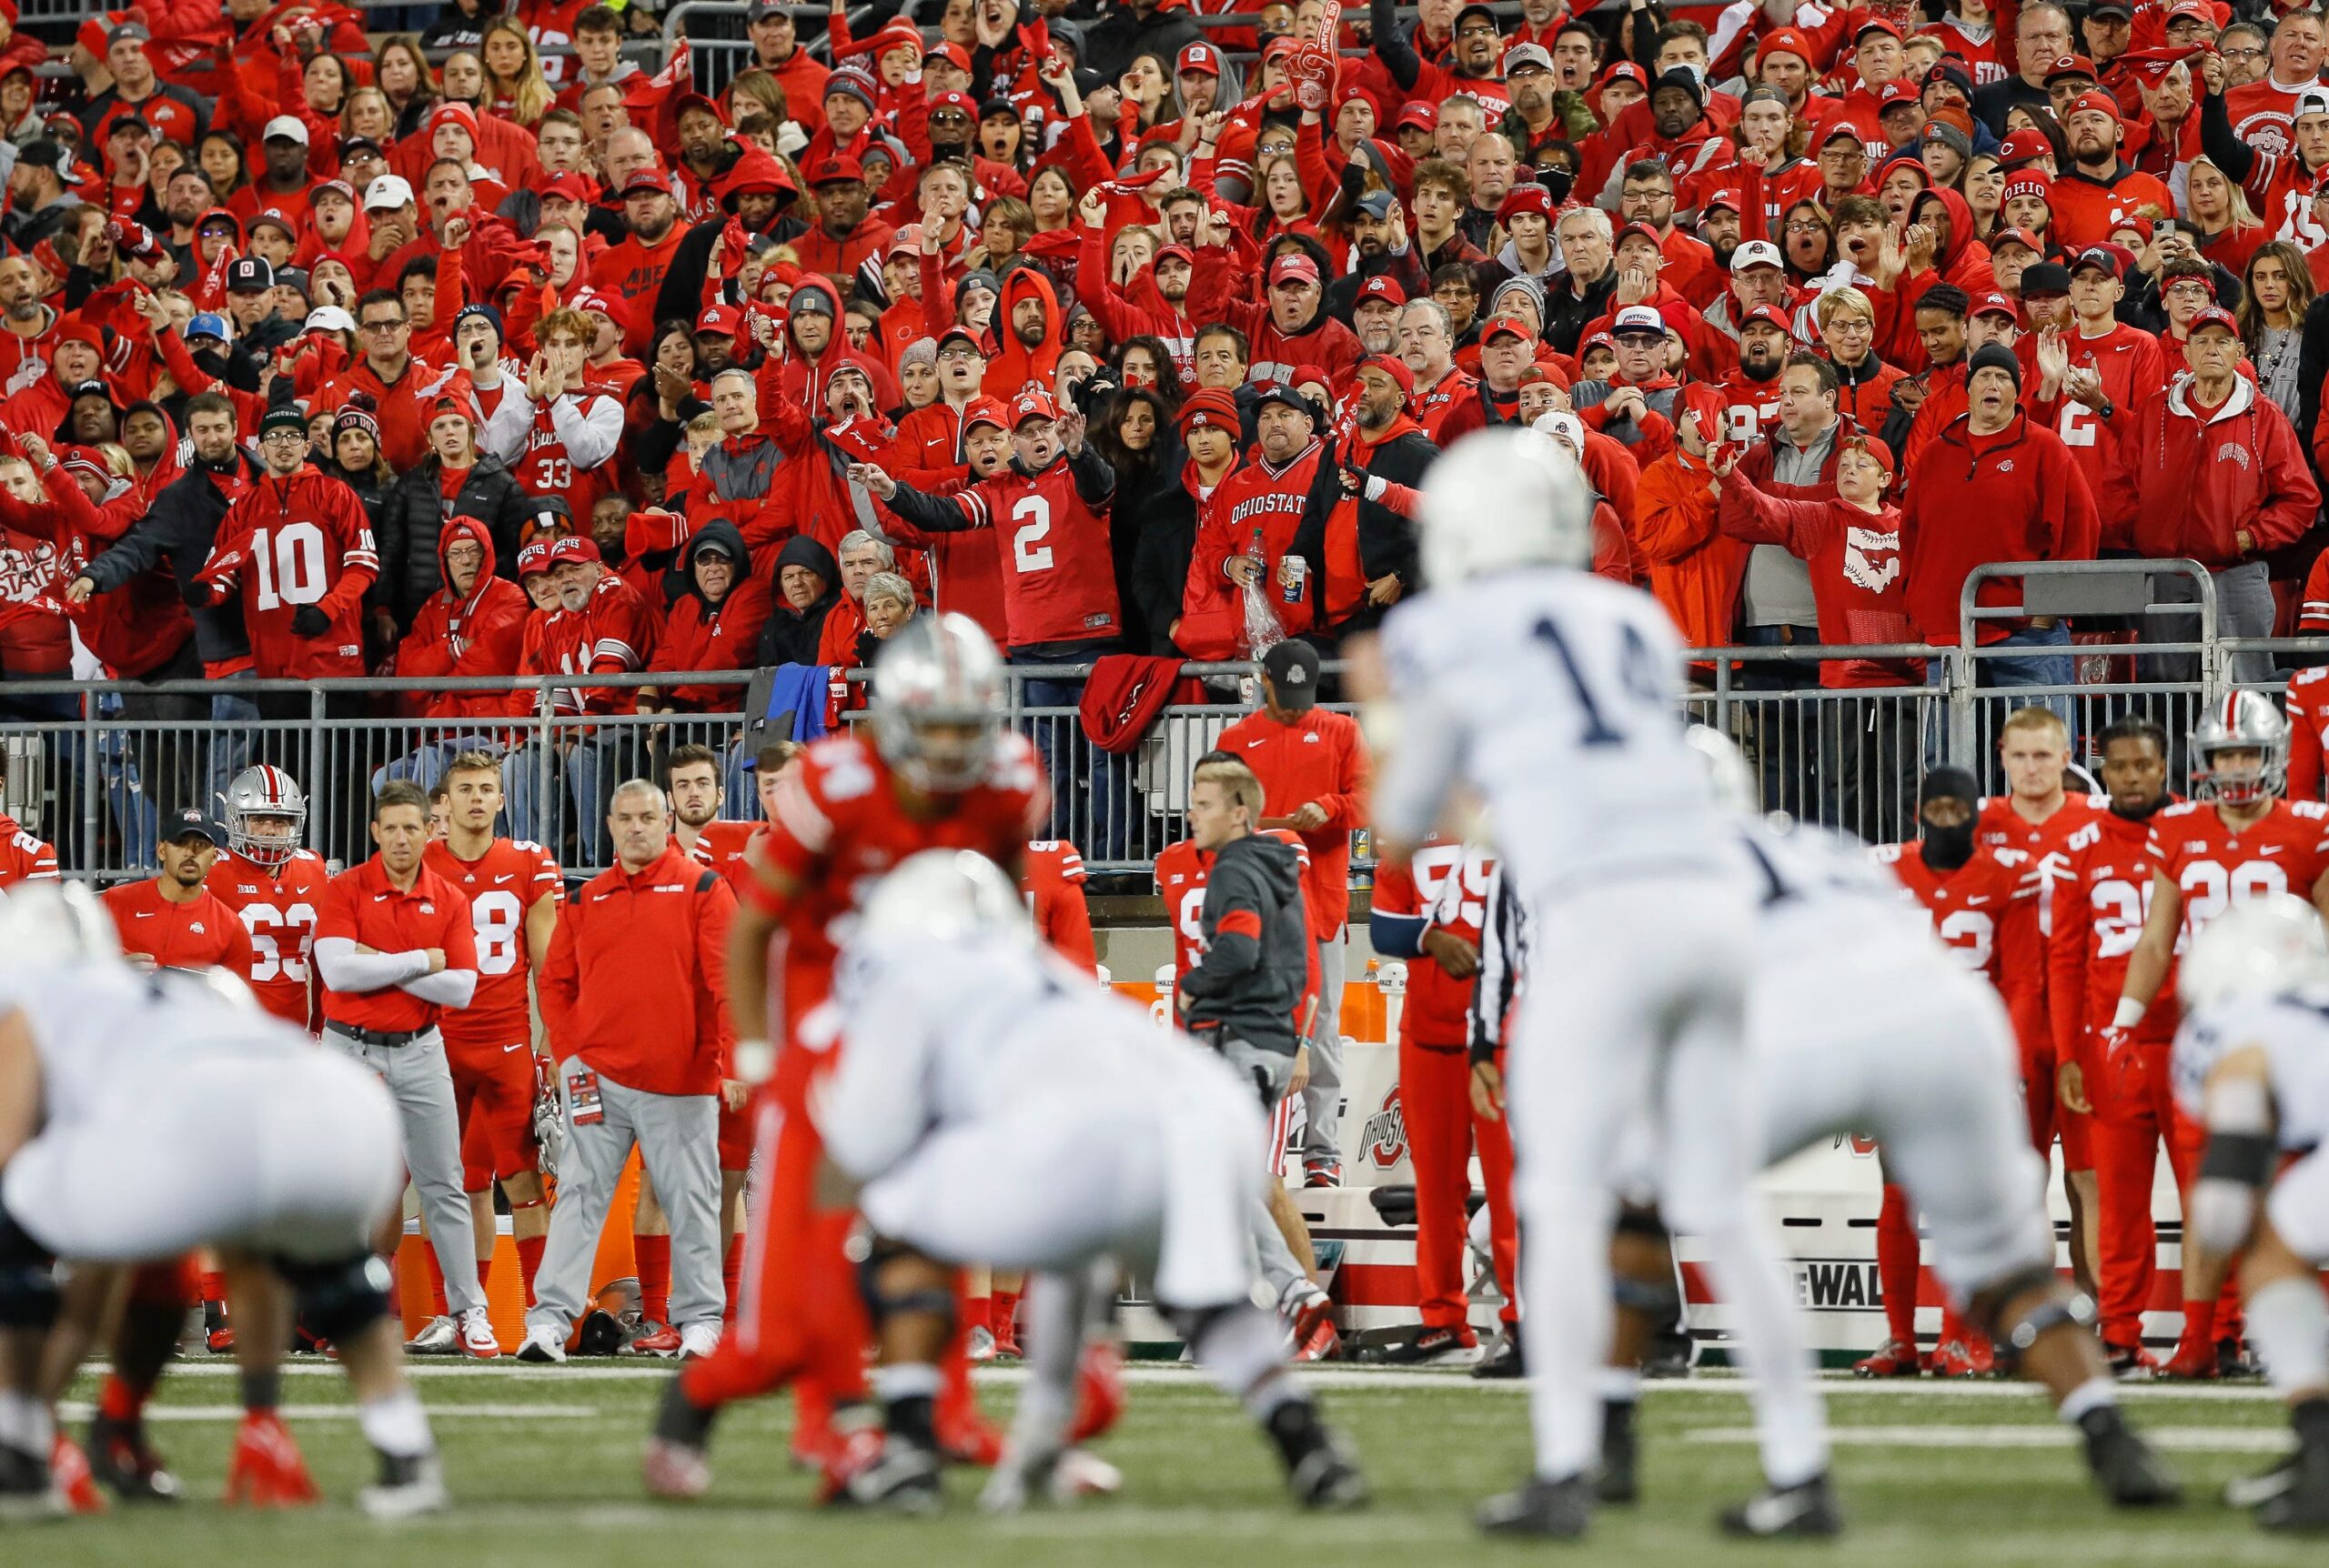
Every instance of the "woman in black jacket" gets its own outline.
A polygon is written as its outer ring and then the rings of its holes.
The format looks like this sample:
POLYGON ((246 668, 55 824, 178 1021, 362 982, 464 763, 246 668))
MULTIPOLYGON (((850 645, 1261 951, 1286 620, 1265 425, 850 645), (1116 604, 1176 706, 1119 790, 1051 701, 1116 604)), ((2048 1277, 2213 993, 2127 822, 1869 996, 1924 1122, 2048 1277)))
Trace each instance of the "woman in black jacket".
MULTIPOLYGON (((396 477, 379 449, 378 423, 369 398, 358 393, 331 422, 330 450, 317 460, 318 471, 350 486, 362 502, 378 547, 385 508, 396 477)), ((372 668, 396 645, 407 625, 401 618, 388 625, 396 614, 395 588, 383 578, 377 578, 364 596, 368 628, 367 668, 372 668)))
POLYGON ((775 599, 760 638, 757 663, 761 668, 785 664, 815 664, 825 617, 841 600, 839 568, 832 552, 812 536, 799 535, 786 541, 777 556, 775 599))
POLYGON ((1180 615, 1183 590, 1195 538, 1195 503, 1180 480, 1186 457, 1164 398, 1153 388, 1128 386, 1116 392, 1104 419, 1095 422, 1092 441, 1117 476, 1115 498, 1110 510, 1112 549, 1128 649, 1159 655, 1176 653, 1166 630, 1180 615))
POLYGON ((475 425, 466 412, 458 419, 437 414, 429 425, 430 454, 401 477, 389 493, 375 527, 383 592, 401 632, 409 628, 413 616, 441 584, 437 549, 444 523, 455 515, 479 519, 488 528, 494 544, 497 574, 516 581, 516 563, 526 520, 535 509, 507 467, 499 458, 477 452, 475 425), (444 477, 448 467, 469 469, 453 496, 446 495, 444 477))

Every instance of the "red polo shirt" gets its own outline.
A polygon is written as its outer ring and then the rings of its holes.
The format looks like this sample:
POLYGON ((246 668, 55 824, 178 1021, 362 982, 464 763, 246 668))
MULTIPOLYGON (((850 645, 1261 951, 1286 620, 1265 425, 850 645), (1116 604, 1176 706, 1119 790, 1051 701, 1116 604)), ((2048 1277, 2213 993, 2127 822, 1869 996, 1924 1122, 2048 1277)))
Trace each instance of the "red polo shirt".
MULTIPOLYGON (((473 925, 468 898, 445 879, 422 866, 409 892, 395 888, 377 856, 329 880, 319 901, 314 940, 345 937, 382 953, 401 953, 431 947, 444 950, 448 970, 477 969, 473 925)), ((324 986, 322 1014, 327 1023, 380 1031, 418 1030, 437 1022, 442 1009, 395 986, 370 992, 347 992, 324 986)))
POLYGON ((172 903, 162 896, 159 878, 108 889, 101 897, 117 929, 123 951, 149 958, 157 968, 201 969, 217 965, 248 981, 254 963, 253 945, 244 923, 232 908, 205 890, 188 903, 172 903))

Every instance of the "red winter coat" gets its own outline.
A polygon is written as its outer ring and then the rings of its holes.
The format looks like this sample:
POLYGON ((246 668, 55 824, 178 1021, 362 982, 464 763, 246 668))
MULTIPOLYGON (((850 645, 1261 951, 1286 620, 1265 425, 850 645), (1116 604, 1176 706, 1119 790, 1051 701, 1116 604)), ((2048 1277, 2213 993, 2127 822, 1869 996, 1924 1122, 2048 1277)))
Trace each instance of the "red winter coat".
MULTIPOLYGON (((532 606, 519 585, 496 575, 496 553, 489 528, 473 518, 456 517, 444 527, 438 548, 440 574, 446 584, 422 604, 397 652, 397 673, 408 678, 513 676, 519 668, 525 624, 532 606), (480 545, 484 558, 469 595, 457 598, 443 569, 445 547, 464 537, 480 545)), ((498 716, 508 709, 507 695, 496 691, 446 691, 426 697, 425 716, 446 720, 498 716)))
POLYGON ((2296 540, 2310 528, 2322 500, 2302 446, 2285 415, 2244 377, 2235 376, 2224 404, 2210 411, 2193 401, 2192 377, 2184 374, 2132 407, 2114 407, 2109 425, 2120 437, 2120 463, 2102 498, 2111 516, 2133 518, 2135 552, 2147 558, 2190 558, 2220 569, 2296 540), (2252 550, 2242 552, 2234 536, 2243 528, 2253 535, 2252 550))
MULTIPOLYGON (((1901 533, 1908 608, 1924 641, 1955 647, 1960 641, 1960 594, 1973 568, 1985 563, 2095 558, 2101 527, 2094 501, 2070 452, 2058 437, 2018 413, 2003 431, 1983 437, 1970 433, 1970 416, 1960 416, 1916 458, 1908 474, 1901 533)), ((2021 597, 2018 578, 1991 578, 1978 589, 1977 603, 2011 606, 2021 597)), ((1995 642, 2009 635, 2009 626, 1995 620, 1980 623, 1980 642, 1995 642)))

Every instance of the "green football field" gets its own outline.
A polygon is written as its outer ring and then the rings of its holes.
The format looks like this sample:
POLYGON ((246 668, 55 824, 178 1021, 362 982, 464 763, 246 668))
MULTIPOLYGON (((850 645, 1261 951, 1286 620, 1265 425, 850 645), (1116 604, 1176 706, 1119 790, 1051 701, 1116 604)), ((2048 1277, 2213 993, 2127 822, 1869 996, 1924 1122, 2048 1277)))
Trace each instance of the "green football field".
MULTIPOLYGON (((1525 1398, 1515 1384, 1480 1385, 1456 1374, 1325 1369, 1306 1374, 1360 1451, 1376 1493, 1367 1512, 1320 1520, 1285 1506, 1272 1461, 1236 1410, 1183 1368, 1136 1368, 1131 1412, 1100 1449, 1126 1473, 1123 1494, 1090 1507, 991 1521, 973 1511, 977 1473, 952 1477, 948 1518, 905 1522, 811 1510, 809 1480, 785 1463, 790 1406, 779 1401, 731 1413, 719 1432, 714 1495, 690 1507, 647 1503, 637 1481, 638 1447, 666 1368, 582 1362, 549 1369, 423 1363, 418 1375, 443 1448, 457 1506, 447 1515, 400 1526, 374 1525, 351 1505, 370 1462, 336 1372, 313 1362, 286 1378, 286 1413, 330 1503, 297 1513, 249 1516, 216 1506, 237 1412, 230 1368, 199 1360, 176 1367, 152 1415, 155 1432, 191 1493, 176 1509, 126 1512, 11 1533, 0 1561, 42 1568, 166 1563, 176 1568, 286 1563, 332 1568, 721 1563, 902 1564, 922 1568, 1062 1564, 1427 1564, 1447 1554, 1509 1561, 1564 1549, 1483 1543, 1467 1523, 1473 1501, 1523 1473, 1527 1453, 1525 1398)), ((1841 1545, 1721 1545, 1710 1533, 1710 1511, 1752 1489, 1756 1473, 1746 1396, 1728 1377, 1707 1375, 1650 1387, 1644 1411, 1646 1503, 1602 1515, 1593 1554, 1629 1565, 1852 1559, 1901 1568, 1922 1564, 2324 1563, 2329 1544, 2264 1538, 2216 1499, 2224 1479, 2266 1465, 2284 1446, 2280 1410, 2258 1386, 2130 1390, 2133 1416, 2172 1452, 2191 1493, 2180 1511, 2114 1515, 2091 1493, 2070 1439, 2032 1392, 2007 1383, 1875 1385, 1830 1381, 1839 1479, 1850 1532, 1841 1545)), ((1006 1412, 1016 1375, 1008 1370, 980 1374, 989 1410, 1006 1412)))

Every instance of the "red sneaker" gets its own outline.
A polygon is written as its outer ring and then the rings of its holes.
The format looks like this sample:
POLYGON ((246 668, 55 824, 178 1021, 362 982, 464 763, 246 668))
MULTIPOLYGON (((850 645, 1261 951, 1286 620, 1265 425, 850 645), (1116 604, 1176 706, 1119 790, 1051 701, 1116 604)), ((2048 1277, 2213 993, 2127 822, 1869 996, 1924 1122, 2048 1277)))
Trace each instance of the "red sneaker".
POLYGON ((53 1433, 51 1474, 57 1492, 65 1498, 68 1512, 75 1514, 94 1514, 105 1512, 108 1503, 96 1483, 86 1453, 61 1428, 53 1433))
POLYGON ((631 1342, 626 1348, 629 1352, 642 1355, 664 1357, 677 1356, 682 1348, 682 1337, 677 1329, 667 1325, 631 1342))
POLYGON ((845 1432, 836 1431, 821 1464, 822 1477, 816 1501, 819 1506, 830 1505, 846 1498, 851 1480, 880 1460, 887 1439, 879 1425, 861 1425, 845 1432))
POLYGON ((1990 1369, 1968 1344, 1961 1341, 1951 1340, 1941 1345, 1934 1353, 1932 1369, 1935 1376, 1945 1378, 1972 1378, 1986 1375, 1990 1369))
POLYGON ((309 1475, 297 1444, 277 1416, 271 1412, 247 1412, 238 1432, 223 1502, 228 1505, 246 1505, 257 1508, 287 1508, 318 1503, 320 1495, 309 1475))
POLYGON ((1069 1439, 1070 1445, 1084 1444, 1107 1432, 1121 1419, 1129 1401, 1123 1373, 1124 1357, 1121 1347, 1111 1341, 1087 1345, 1080 1361, 1078 1375, 1079 1402, 1069 1439))
POLYGON ((231 1352, 235 1343, 235 1334, 231 1326, 224 1326, 207 1331, 207 1348, 213 1354, 222 1354, 231 1352))
POLYGON ((2103 1347, 2112 1375, 2119 1381, 2134 1382, 2149 1381, 2160 1375, 2162 1362, 2141 1344, 2130 1346, 2105 1342, 2103 1347))
POLYGON ((1870 1355, 1855 1363, 1852 1370, 1855 1376, 1869 1379, 1920 1376, 1921 1369, 1919 1352, 1913 1343, 1889 1338, 1870 1355))
POLYGON ((994 1357, 1023 1360, 1023 1352, 1016 1337, 1015 1324, 1007 1324, 1002 1329, 994 1332, 993 1342, 993 1353, 994 1357))
POLYGON ((2220 1372, 2216 1349, 2207 1338, 2193 1340, 2187 1337, 2179 1343, 2172 1358, 2158 1372, 2161 1379, 2177 1381, 2212 1381, 2218 1377, 2220 1372))
POLYGON ((991 1468, 1001 1457, 1003 1446, 1003 1433, 974 1409, 949 1414, 942 1405, 934 1422, 941 1452, 952 1462, 991 1468))

